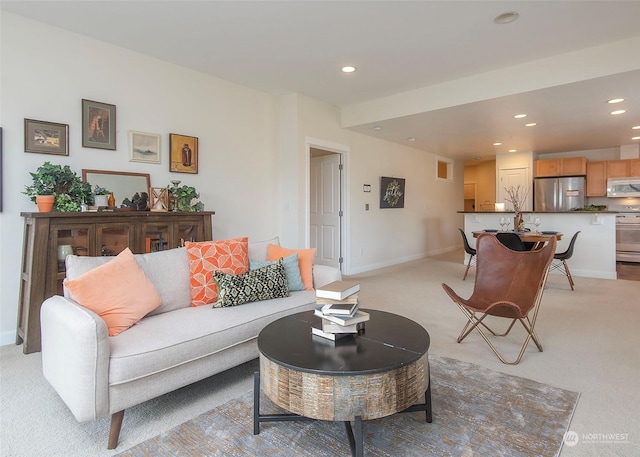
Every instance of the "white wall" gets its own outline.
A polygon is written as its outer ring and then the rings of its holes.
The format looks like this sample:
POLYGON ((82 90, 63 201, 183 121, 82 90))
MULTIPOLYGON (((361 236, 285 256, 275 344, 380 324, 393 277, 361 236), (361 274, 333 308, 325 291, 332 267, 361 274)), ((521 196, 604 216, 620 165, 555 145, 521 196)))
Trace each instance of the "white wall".
POLYGON ((4 212, 0 214, 1 245, 0 268, 0 342, 13 342, 17 313, 23 222, 20 211, 36 211, 35 205, 21 192, 29 182, 29 173, 46 161, 68 165, 79 174, 83 168, 150 173, 152 186, 165 186, 174 178, 199 189, 205 209, 217 211, 213 220, 214 234, 217 239, 243 235, 256 239, 268 239, 279 232, 278 171, 276 141, 276 99, 270 95, 217 79, 145 56, 9 14, 2 13, 2 49, 1 120, 4 134, 3 183, 4 212), (81 102, 83 98, 114 104, 117 108, 117 151, 81 148, 81 102), (70 125, 70 152, 68 157, 23 152, 23 118, 65 123, 70 125), (198 175, 168 172, 168 136, 170 132, 199 137, 199 171, 198 175), (128 129, 162 134, 161 164, 145 164, 129 162, 128 129))
POLYGON ((37 209, 21 192, 29 182, 29 173, 45 161, 69 166, 79 174, 83 168, 151 173, 151 186, 165 186, 174 178, 199 189, 205 209, 216 211, 213 221, 215 239, 246 235, 253 239, 266 239, 278 234, 286 246, 302 246, 305 240, 307 167, 305 137, 311 137, 348 146, 350 163, 350 235, 349 239, 352 274, 460 247, 457 230, 461 223, 463 170, 461 162, 454 165, 454 182, 435 182, 435 155, 341 129, 338 108, 295 94, 278 98, 117 47, 3 12, 1 19, 1 52, 0 123, 4 132, 3 183, 4 212, 0 213, 0 344, 14 343, 17 314, 23 222, 19 212, 37 209), (81 102, 83 98, 117 105, 117 151, 81 148, 81 102), (68 157, 23 152, 23 118, 70 124, 70 153, 68 157), (170 132, 199 137, 199 173, 195 175, 168 172, 168 136, 170 132), (161 165, 128 162, 128 130, 162 134, 161 165), (405 209, 380 210, 378 204, 380 175, 407 178, 405 209), (372 193, 362 193, 364 183, 372 184, 372 193), (370 203, 370 211, 365 212, 364 203, 370 203))
MULTIPOLYGON (((463 162, 454 162, 454 182, 436 181, 436 155, 342 129, 339 124, 339 113, 337 109, 316 100, 298 95, 299 131, 298 149, 304 146, 305 138, 310 137, 345 145, 350 148, 349 159, 350 199, 347 217, 351 229, 348 241, 349 275, 455 249, 460 243, 457 228, 462 226, 463 217, 455 212, 463 209, 463 162), (379 209, 380 176, 394 176, 406 179, 405 209, 379 209), (371 184, 371 193, 363 193, 363 184, 371 184), (369 204, 369 211, 365 210, 365 203, 369 204)), ((299 178, 304 176, 304 164, 297 163, 299 178)), ((297 187, 300 195, 304 195, 306 183, 297 187)))

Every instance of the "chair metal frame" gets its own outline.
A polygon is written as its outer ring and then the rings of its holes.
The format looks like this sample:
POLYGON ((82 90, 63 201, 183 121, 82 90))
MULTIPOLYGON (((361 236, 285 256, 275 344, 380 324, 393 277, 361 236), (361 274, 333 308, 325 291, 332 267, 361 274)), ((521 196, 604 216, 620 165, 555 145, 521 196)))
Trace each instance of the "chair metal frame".
POLYGON ((574 291, 574 282, 570 270, 566 261, 567 260, 572 257, 574 248, 575 242, 580 231, 577 231, 573 236, 566 251, 559 253, 554 253, 554 260, 551 265, 549 269, 550 271, 557 270, 561 271, 567 278, 570 285, 572 291, 574 291))
POLYGON ((475 329, 503 364, 516 365, 521 361, 529 342, 533 340, 539 351, 543 353, 543 347, 535 331, 535 326, 545 286, 556 245, 555 238, 551 239, 542 249, 535 251, 515 251, 511 250, 498 241, 494 235, 483 234, 478 237, 476 245, 477 254, 476 279, 473 293, 469 299, 460 298, 447 284, 441 286, 468 319, 457 340, 459 344, 475 329), (509 362, 490 340, 487 332, 496 337, 506 337, 509 333, 518 320, 525 330, 527 335, 516 359, 509 362), (500 281, 505 284, 510 284, 505 297, 490 297, 491 288, 482 283, 498 271, 500 275, 500 281), (490 328, 484 320, 489 316, 512 319, 505 332, 499 333, 490 328), (528 268, 526 277, 518 277, 524 268, 528 268), (510 286, 525 288, 520 293, 510 286), (514 299, 521 301, 517 304, 514 299))
POLYGON ((463 278, 463 282, 466 279, 470 266, 476 264, 476 249, 472 248, 469 243, 465 233, 461 228, 458 228, 461 234, 463 241, 465 253, 469 254, 469 258, 467 264, 463 278))

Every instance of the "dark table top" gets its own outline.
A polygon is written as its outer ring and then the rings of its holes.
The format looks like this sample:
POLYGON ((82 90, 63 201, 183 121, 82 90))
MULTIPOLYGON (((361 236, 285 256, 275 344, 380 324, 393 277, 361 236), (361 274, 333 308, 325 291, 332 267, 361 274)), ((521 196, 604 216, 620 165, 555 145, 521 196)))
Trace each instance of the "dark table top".
POLYGON ((350 336, 334 341, 311 334, 311 326, 321 328, 321 319, 309 311, 286 316, 266 326, 258 335, 258 347, 261 354, 276 363, 294 370, 319 374, 342 375, 366 374, 393 370, 416 361, 427 352, 430 344, 429 334, 421 325, 407 318, 391 313, 374 310, 364 310, 370 313, 370 320, 366 322, 364 334, 350 336))

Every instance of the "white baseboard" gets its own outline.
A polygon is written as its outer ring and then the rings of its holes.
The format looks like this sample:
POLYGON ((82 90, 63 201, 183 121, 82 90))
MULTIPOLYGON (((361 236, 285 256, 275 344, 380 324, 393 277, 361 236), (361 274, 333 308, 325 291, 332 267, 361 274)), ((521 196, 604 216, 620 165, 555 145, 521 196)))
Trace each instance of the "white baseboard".
POLYGON ((14 331, 8 331, 0 333, 0 346, 10 345, 11 344, 15 344, 16 338, 16 332, 14 331))

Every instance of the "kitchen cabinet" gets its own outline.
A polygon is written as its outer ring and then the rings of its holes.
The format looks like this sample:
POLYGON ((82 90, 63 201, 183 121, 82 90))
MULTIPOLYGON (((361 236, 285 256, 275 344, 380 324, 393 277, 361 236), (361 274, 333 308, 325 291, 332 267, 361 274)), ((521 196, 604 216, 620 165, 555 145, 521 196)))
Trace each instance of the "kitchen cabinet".
POLYGON ((591 162, 591 161, 586 164, 586 197, 595 197, 606 196, 607 166, 607 161, 599 161, 591 162))
POLYGON ((576 157, 572 158, 565 158, 561 159, 561 176, 582 176, 586 175, 586 167, 587 161, 585 157, 576 157))
POLYGON ((629 177, 629 160, 611 160, 607 162, 607 178, 620 178, 629 177))
POLYGON ((67 253, 90 256, 114 256, 128 247, 135 253, 153 252, 183 246, 185 241, 197 241, 212 240, 212 217, 215 212, 163 212, 133 211, 129 212, 41 213, 20 213, 24 220, 24 231, 16 344, 23 344, 24 354, 40 351, 40 308, 43 301, 51 296, 63 294, 62 284, 66 274, 64 260, 67 253))
POLYGON ((640 177, 640 159, 630 159, 629 162, 629 176, 632 177, 640 177))
POLYGON ((551 177, 560 176, 561 170, 561 159, 548 159, 546 160, 539 160, 535 161, 535 177, 551 177))
POLYGON ((575 157, 571 158, 549 159, 535 161, 535 173, 536 177, 578 176, 583 176, 587 174, 587 162, 585 157, 575 157))

